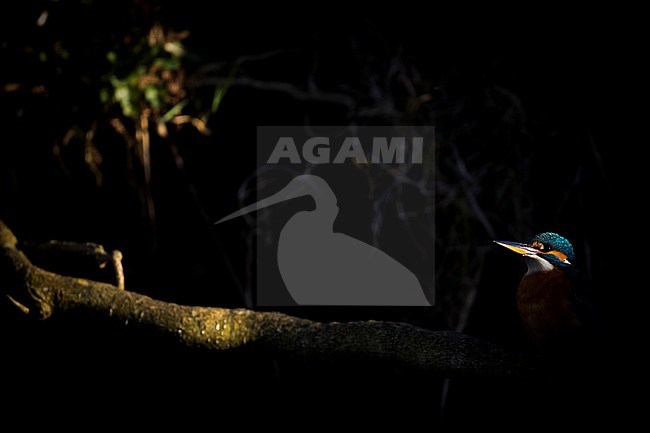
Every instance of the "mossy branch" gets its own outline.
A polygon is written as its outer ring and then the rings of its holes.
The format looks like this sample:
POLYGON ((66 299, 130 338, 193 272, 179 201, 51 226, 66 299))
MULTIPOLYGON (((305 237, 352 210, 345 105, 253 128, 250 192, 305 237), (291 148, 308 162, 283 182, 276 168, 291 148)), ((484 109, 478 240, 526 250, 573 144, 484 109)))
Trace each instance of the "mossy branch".
POLYGON ((33 265, 18 247, 17 239, 9 228, 0 221, 0 294, 7 296, 21 311, 41 319, 75 310, 82 310, 116 321, 126 327, 144 327, 171 336, 181 344, 211 350, 224 350, 247 346, 260 350, 307 359, 323 359, 357 357, 386 360, 408 367, 425 370, 444 376, 503 375, 521 374, 526 367, 523 357, 508 352, 496 345, 464 334, 442 331, 436 332, 401 323, 377 322, 321 323, 273 312, 258 312, 250 310, 185 306, 161 301, 105 283, 55 274, 33 265))

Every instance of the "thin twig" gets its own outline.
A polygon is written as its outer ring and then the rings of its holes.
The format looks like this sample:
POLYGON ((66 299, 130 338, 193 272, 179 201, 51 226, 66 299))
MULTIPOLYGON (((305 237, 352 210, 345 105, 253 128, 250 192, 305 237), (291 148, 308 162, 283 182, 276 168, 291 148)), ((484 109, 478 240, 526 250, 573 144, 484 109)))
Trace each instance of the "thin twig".
POLYGON ((483 227, 487 234, 491 238, 495 238, 495 232, 485 213, 479 204, 472 187, 475 183, 474 179, 461 156, 456 145, 453 145, 452 148, 457 169, 460 181, 466 196, 467 202, 474 214, 474 215, 483 227))
POLYGON ((125 281, 122 260, 123 257, 121 252, 118 250, 114 250, 112 253, 112 263, 116 276, 116 282, 118 290, 125 290, 125 281))
POLYGON ((280 92, 286 94, 292 98, 299 101, 317 102, 337 104, 352 109, 355 105, 355 101, 351 96, 340 93, 334 93, 315 91, 305 91, 290 83, 269 81, 263 81, 247 77, 241 77, 230 80, 224 77, 207 77, 195 81, 194 85, 199 86, 221 86, 228 85, 232 87, 245 87, 260 90, 280 92))
POLYGON ((103 268, 107 262, 111 261, 111 256, 107 253, 102 245, 91 243, 82 243, 52 240, 44 243, 21 242, 21 249, 28 254, 51 253, 60 255, 81 256, 92 258, 96 263, 98 267, 103 268))

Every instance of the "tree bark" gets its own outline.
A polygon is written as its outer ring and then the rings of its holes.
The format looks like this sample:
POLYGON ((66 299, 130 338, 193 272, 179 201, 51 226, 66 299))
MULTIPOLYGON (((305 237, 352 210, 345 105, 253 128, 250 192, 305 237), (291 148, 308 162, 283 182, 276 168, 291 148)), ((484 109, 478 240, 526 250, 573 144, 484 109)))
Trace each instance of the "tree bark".
POLYGON ((161 301, 105 283, 55 274, 33 265, 20 249, 16 238, 10 229, 0 220, 0 294, 6 296, 23 312, 39 319, 46 319, 52 315, 81 310, 115 321, 126 327, 142 327, 171 336, 183 345, 218 351, 250 346, 260 350, 307 359, 322 359, 360 357, 391 362, 413 368, 429 371, 442 376, 503 375, 523 374, 528 368, 524 356, 509 352, 497 345, 464 334, 445 331, 431 331, 403 323, 379 322, 320 323, 275 312, 259 312, 251 310, 185 306, 161 301))

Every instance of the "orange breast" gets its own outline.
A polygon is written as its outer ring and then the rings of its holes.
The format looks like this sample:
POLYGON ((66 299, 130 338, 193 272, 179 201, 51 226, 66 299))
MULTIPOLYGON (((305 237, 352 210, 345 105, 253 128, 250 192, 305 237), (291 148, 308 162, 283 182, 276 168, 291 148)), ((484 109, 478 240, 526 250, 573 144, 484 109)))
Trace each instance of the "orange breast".
POLYGON ((555 269, 547 272, 538 272, 525 276, 520 283, 517 293, 517 305, 519 314, 526 328, 539 349, 545 351, 551 349, 551 346, 557 346, 565 344, 576 335, 580 325, 570 307, 570 296, 571 284, 562 271, 555 269))

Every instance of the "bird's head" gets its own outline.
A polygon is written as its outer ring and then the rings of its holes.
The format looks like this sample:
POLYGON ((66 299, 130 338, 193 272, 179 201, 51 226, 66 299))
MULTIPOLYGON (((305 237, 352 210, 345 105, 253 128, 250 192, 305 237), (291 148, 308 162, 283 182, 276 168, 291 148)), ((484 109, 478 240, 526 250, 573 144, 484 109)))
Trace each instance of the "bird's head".
POLYGON ((549 271, 554 268, 558 268, 565 271, 574 268, 575 256, 571 243, 565 238, 555 233, 549 232, 545 232, 534 236, 529 243, 522 243, 506 241, 493 241, 496 243, 525 257, 528 267, 528 274, 541 271, 549 271))

